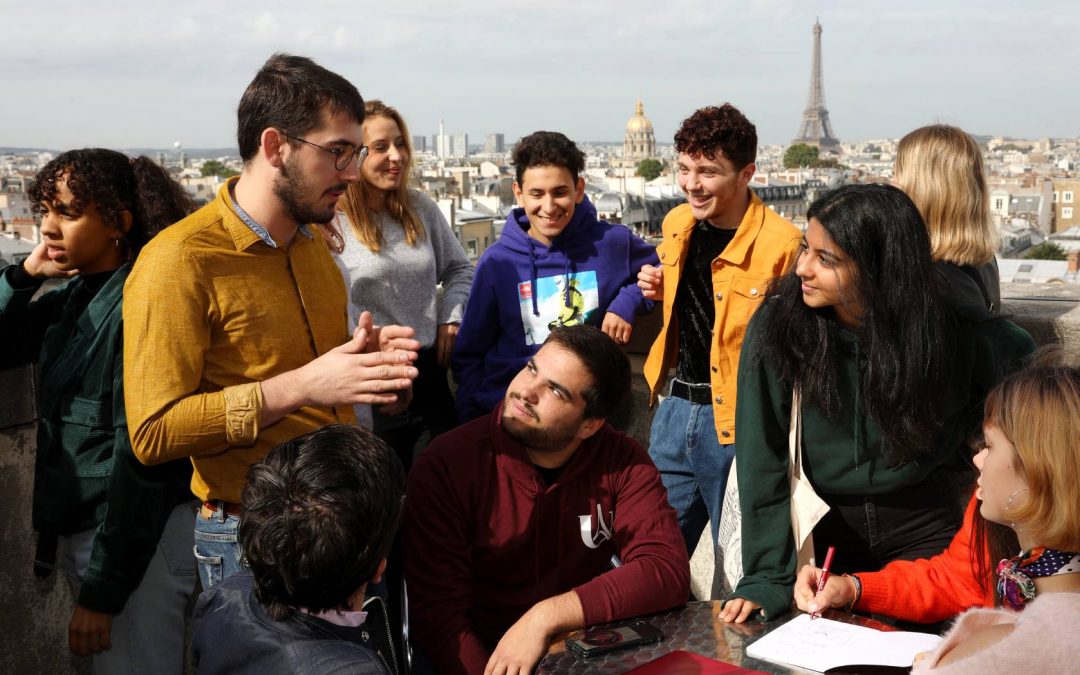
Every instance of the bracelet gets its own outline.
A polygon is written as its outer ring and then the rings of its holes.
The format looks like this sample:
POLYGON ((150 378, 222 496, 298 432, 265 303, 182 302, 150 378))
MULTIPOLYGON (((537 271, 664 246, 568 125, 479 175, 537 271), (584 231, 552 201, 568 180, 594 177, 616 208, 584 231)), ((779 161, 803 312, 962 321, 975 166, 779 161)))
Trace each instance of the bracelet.
POLYGON ((843 610, 847 612, 852 612, 862 596, 862 586, 861 581, 855 574, 843 574, 844 578, 848 579, 854 588, 854 595, 852 601, 843 610))

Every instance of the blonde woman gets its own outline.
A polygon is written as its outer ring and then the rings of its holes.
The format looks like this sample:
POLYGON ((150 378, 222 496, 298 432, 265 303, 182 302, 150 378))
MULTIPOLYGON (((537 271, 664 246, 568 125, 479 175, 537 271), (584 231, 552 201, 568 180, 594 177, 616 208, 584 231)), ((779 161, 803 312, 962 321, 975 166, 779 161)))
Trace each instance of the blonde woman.
POLYGON ((412 163, 412 150, 405 121, 397 110, 376 100, 366 102, 362 138, 369 152, 361 167, 361 180, 349 186, 330 234, 338 249, 336 259, 344 275, 349 294, 350 323, 354 323, 362 310, 371 311, 376 325, 398 324, 413 327, 422 346, 416 365, 419 371, 408 408, 398 404, 371 411, 374 431, 392 445, 407 470, 413 457, 433 436, 455 426, 454 405, 446 377, 446 367, 472 281, 473 267, 444 217, 431 199, 407 185, 412 163))
POLYGON ((896 185, 905 191, 918 208, 929 231, 933 256, 943 295, 957 306, 984 307, 995 314, 1000 306, 999 278, 995 254, 999 245, 999 236, 991 220, 982 152, 970 135, 957 127, 935 124, 912 131, 900 140, 895 163, 894 178, 896 185))

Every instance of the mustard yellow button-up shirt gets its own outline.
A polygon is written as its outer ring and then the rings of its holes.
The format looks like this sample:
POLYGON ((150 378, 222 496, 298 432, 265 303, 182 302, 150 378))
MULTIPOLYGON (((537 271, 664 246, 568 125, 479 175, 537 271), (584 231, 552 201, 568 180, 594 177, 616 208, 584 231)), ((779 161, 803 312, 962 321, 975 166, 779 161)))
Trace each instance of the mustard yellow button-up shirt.
POLYGON ((124 288, 124 392, 134 453, 143 463, 152 464, 189 456, 194 466, 191 491, 200 499, 239 502, 246 471, 275 445, 328 424, 355 420, 350 406, 299 408, 265 429, 258 426, 263 404, 260 382, 302 366, 348 339, 346 289, 320 233, 310 237, 299 234, 286 246, 270 247, 235 212, 227 184, 210 204, 160 233, 143 249, 124 288))

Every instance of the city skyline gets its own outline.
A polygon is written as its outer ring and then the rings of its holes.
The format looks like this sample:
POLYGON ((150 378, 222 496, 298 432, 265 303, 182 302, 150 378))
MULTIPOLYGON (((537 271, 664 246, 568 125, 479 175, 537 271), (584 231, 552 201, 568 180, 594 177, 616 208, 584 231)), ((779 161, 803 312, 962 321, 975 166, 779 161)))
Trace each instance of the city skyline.
POLYGON ((822 22, 822 69, 832 124, 842 141, 895 137, 936 120, 959 125, 972 133, 1027 138, 1077 136, 1080 93, 1068 86, 1080 49, 1073 37, 1080 25, 1080 8, 1042 1, 1020 6, 1002 1, 934 3, 923 0, 879 11, 848 0, 807 6, 786 0, 761 0, 740 3, 675 0, 662 6, 637 1, 582 4, 552 0, 538 7, 514 1, 463 4, 415 2, 392 7, 325 2, 320 12, 281 2, 210 4, 201 0, 162 9, 120 0, 102 9, 66 0, 35 5, 7 3, 0 11, 6 25, 19 26, 0 46, 5 66, 0 146, 64 148, 90 145, 161 148, 180 140, 188 148, 233 148, 236 104, 250 77, 273 50, 304 54, 353 81, 366 98, 380 98, 402 110, 413 134, 430 136, 444 118, 448 134, 465 133, 478 140, 490 133, 504 133, 508 141, 540 128, 556 129, 580 141, 618 142, 640 96, 661 144, 668 144, 679 121, 699 106, 730 101, 757 124, 761 144, 787 144, 798 128, 809 86, 813 22, 822 22))

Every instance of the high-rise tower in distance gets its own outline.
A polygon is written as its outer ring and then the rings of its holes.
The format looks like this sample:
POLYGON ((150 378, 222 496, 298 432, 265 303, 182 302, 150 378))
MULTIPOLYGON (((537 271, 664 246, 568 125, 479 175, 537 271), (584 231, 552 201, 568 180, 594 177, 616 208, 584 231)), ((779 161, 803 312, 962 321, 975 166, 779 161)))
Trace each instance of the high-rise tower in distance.
POLYGON ((799 133, 792 143, 818 146, 820 153, 840 153, 839 141, 833 133, 825 103, 821 62, 821 38, 822 28, 819 22, 815 21, 813 32, 814 39, 813 47, 811 83, 807 106, 804 111, 799 133))

